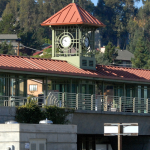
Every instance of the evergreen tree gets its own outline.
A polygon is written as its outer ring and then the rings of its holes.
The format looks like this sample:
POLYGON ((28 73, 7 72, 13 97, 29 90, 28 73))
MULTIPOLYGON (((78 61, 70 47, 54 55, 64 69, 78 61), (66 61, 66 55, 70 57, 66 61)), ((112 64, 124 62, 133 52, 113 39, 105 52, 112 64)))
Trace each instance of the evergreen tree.
POLYGON ((0 21, 0 33, 3 34, 14 34, 15 32, 16 27, 15 24, 15 20, 12 14, 8 14, 10 15, 6 15, 2 17, 2 21, 0 21))
POLYGON ((20 15, 19 17, 20 23, 20 27, 23 28, 24 32, 28 32, 33 30, 34 28, 35 22, 33 21, 37 20, 37 16, 35 15, 37 15, 35 10, 36 10, 35 0, 21 0, 20 3, 20 13, 19 11, 20 15))
POLYGON ((110 41, 115 45, 123 49, 125 49, 127 44, 128 38, 128 34, 127 25, 131 16, 133 16, 136 11, 136 9, 134 6, 134 1, 132 0, 99 0, 98 3, 98 5, 95 10, 95 16, 98 16, 99 20, 101 20, 106 26, 106 28, 102 29, 102 34, 101 32, 102 38, 102 45, 105 45, 110 41))
POLYGON ((3 12, 2 16, 3 16, 7 15, 12 14, 15 19, 17 20, 18 14, 18 10, 19 4, 18 0, 10 0, 9 4, 8 2, 5 9, 3 12))
POLYGON ((131 60, 133 65, 133 67, 140 68, 145 68, 148 60, 149 58, 149 54, 147 44, 147 42, 146 42, 144 37, 140 37, 135 48, 135 50, 134 54, 135 58, 131 60))
MULTIPOLYGON (((144 37, 147 42, 148 47, 150 47, 150 20, 149 16, 150 12, 150 2, 146 2, 143 7, 140 8, 138 14, 130 19, 128 26, 129 32, 129 44, 128 49, 132 52, 134 52, 137 44, 139 42, 138 40, 141 36, 141 38, 144 37)), ((147 50, 150 52, 150 49, 147 50)))
POLYGON ((110 41, 106 47, 105 46, 104 59, 108 59, 108 60, 111 64, 116 57, 117 57, 118 53, 115 49, 115 45, 114 47, 113 45, 110 41))
POLYGON ((96 60, 96 64, 107 65, 109 65, 110 64, 108 59, 104 58, 104 54, 99 52, 97 52, 95 56, 96 60))
POLYGON ((0 54, 13 54, 14 56, 15 53, 13 49, 13 47, 10 42, 10 44, 8 44, 5 42, 7 41, 0 43, 0 54))
POLYGON ((0 16, 2 16, 2 14, 7 4, 10 0, 0 0, 0 16))

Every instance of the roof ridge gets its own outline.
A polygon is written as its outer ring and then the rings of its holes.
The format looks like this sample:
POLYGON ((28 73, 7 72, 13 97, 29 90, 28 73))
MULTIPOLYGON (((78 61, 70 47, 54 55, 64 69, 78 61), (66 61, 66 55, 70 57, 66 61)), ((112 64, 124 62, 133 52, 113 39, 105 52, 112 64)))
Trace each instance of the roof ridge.
POLYGON ((59 13, 63 13, 61 12, 63 11, 67 8, 72 4, 74 3, 71 3, 69 4, 63 8, 53 15, 49 18, 45 20, 45 21, 40 24, 42 25, 43 23, 43 25, 47 23, 47 20, 48 22, 50 18, 52 19, 53 18, 59 14, 59 13))
POLYGON ((61 60, 52 59, 42 58, 37 58, 30 56, 32 57, 28 56, 24 56, 10 55, 4 54, 0 54, 0 56, 5 56, 12 57, 16 57, 20 58, 18 57, 23 58, 37 59, 46 60, 53 61, 64 62, 68 62, 64 60, 61 60))
POLYGON ((120 66, 106 65, 96 64, 96 66, 100 66, 104 67, 108 66, 109 67, 120 68, 127 69, 140 70, 150 71, 150 69, 137 68, 127 67, 120 66))
POLYGON ((76 8, 78 11, 77 12, 79 15, 82 21, 84 21, 84 20, 81 14, 80 15, 80 11, 77 6, 78 5, 80 7, 78 4, 74 3, 76 8))

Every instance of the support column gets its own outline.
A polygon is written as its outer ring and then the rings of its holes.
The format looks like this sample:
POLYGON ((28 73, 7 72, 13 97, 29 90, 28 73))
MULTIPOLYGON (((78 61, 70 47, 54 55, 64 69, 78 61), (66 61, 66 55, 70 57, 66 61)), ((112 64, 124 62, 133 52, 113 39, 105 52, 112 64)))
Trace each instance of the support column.
POLYGON ((24 97, 27 97, 27 80, 28 80, 26 76, 24 79, 24 97))
POLYGON ((120 125, 120 122, 118 125, 118 150, 122 150, 122 135, 119 134, 122 134, 122 127, 124 127, 120 125))
POLYGON ((104 82, 102 82, 102 95, 104 95, 104 82))
POLYGON ((72 78, 70 81, 70 93, 72 93, 72 78))
POLYGON ((124 97, 126 97, 126 91, 125 82, 123 85, 124 91, 123 89, 124 97))
POLYGON ((52 34, 52 58, 55 57, 55 31, 51 26, 52 34))
POLYGON ((45 93, 47 98, 48 92, 48 78, 46 76, 46 88, 45 93))

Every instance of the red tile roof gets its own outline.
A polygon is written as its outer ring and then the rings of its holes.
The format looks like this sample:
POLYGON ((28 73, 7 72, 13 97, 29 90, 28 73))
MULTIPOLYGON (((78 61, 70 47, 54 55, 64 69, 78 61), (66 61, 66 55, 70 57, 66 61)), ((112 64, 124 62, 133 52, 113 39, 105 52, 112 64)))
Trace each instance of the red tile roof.
POLYGON ((39 51, 38 51, 33 54, 33 56, 38 55, 44 52, 43 51, 43 50, 39 51))
POLYGON ((97 65, 96 70, 86 70, 77 68, 74 66, 73 66, 65 61, 58 60, 44 59, 38 58, 24 57, 20 56, 4 55, 0 54, 0 69, 7 70, 21 71, 30 72, 47 73, 52 74, 65 75, 78 76, 91 77, 109 79, 120 80, 137 81, 146 82, 150 82, 150 70, 138 69, 132 68, 128 68, 115 66, 111 66, 97 65))
POLYGON ((52 48, 52 45, 49 46, 40 51, 35 52, 33 55, 34 57, 34 55, 38 55, 44 52, 42 51, 49 48, 52 48))
POLYGON ((43 26, 56 25, 60 25, 77 24, 86 24, 96 26, 104 27, 105 25, 97 19, 90 14, 85 10, 78 5, 74 3, 71 3, 65 7, 55 14, 41 24, 43 26))

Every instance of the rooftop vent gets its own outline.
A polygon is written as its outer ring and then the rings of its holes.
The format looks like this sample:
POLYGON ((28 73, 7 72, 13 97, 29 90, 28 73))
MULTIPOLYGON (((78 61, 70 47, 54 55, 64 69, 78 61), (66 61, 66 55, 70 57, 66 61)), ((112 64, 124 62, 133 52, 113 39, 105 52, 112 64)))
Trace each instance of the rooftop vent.
POLYGON ((5 124, 18 124, 18 122, 14 121, 10 120, 12 121, 6 121, 5 124))
POLYGON ((53 124, 53 123, 50 119, 49 121, 46 117, 46 120, 42 120, 38 123, 41 124, 53 124))

